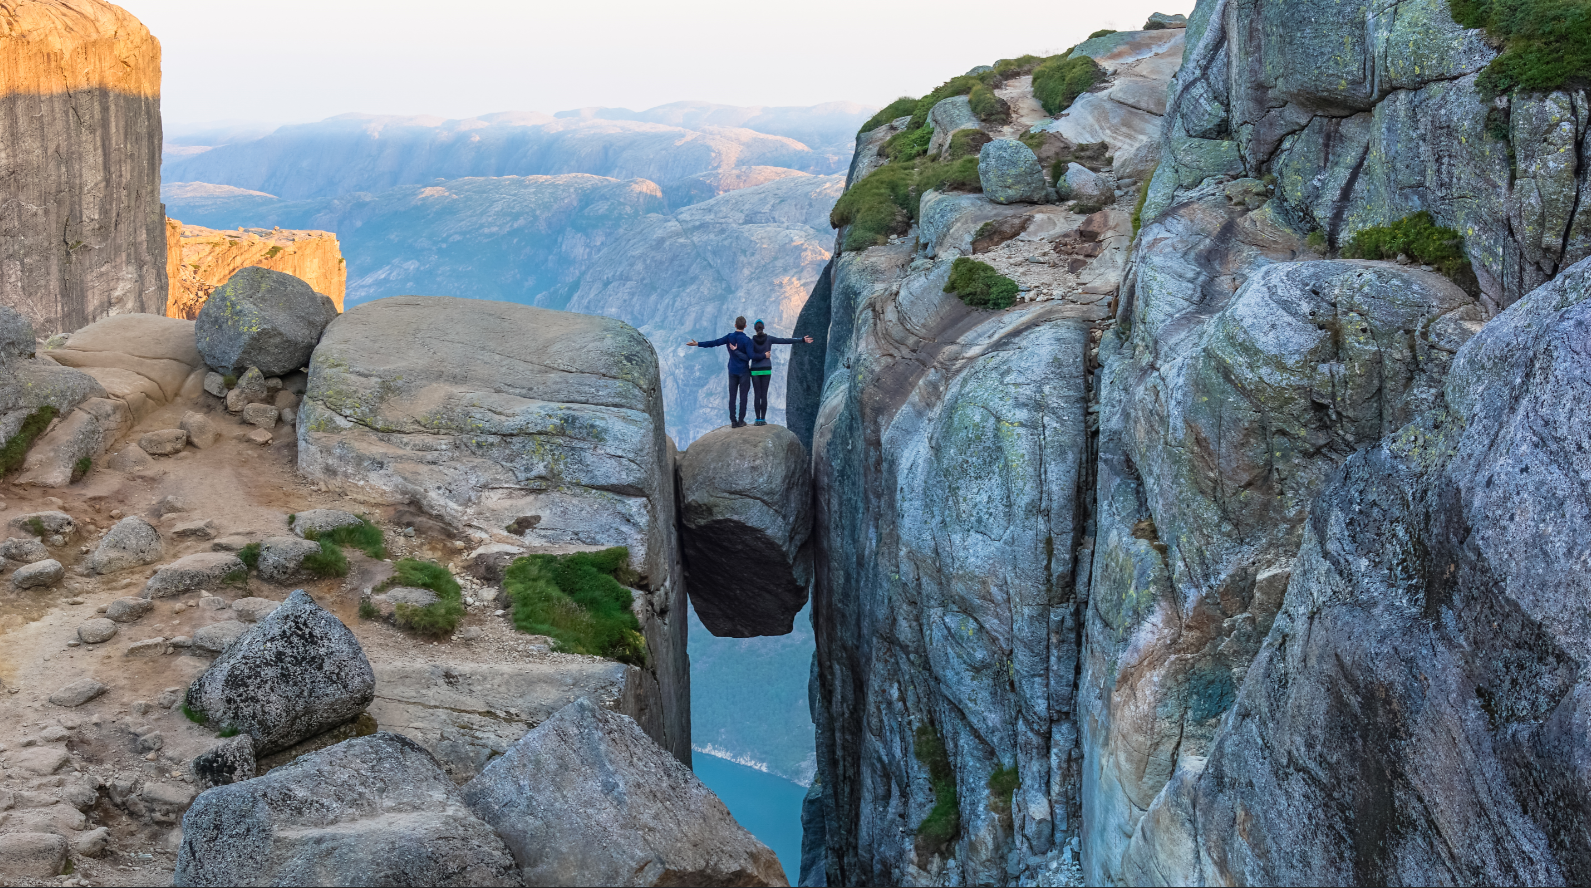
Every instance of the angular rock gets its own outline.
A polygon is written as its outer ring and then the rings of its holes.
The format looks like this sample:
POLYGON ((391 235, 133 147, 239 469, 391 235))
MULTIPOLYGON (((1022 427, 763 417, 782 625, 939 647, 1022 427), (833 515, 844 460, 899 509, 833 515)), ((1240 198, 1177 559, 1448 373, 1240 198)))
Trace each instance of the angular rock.
POLYGON ((250 629, 247 623, 235 620, 226 620, 201 627, 192 635, 192 646, 211 653, 221 653, 225 651, 250 629))
POLYGON ((809 458, 795 434, 782 426, 770 425, 745 429, 719 429, 694 442, 680 458, 681 538, 688 578, 687 589, 698 616, 713 635, 738 638, 789 634, 795 616, 806 604, 812 573, 808 543, 813 518, 809 458))
POLYGON ((257 567, 258 575, 268 582, 279 584, 289 584, 304 577, 303 562, 307 557, 321 553, 320 545, 316 542, 289 536, 273 536, 262 541, 257 567))
POLYGON ((132 597, 123 597, 115 600, 108 606, 105 615, 107 619, 120 623, 128 623, 135 622, 150 612, 153 608, 153 602, 147 599, 132 597))
POLYGON ((62 836, 46 833, 15 832, 0 834, 0 871, 11 877, 25 879, 51 879, 61 873, 66 866, 68 843, 62 836))
POLYGON ((187 433, 180 429, 167 429, 146 433, 140 437, 138 443, 139 447, 151 456, 168 456, 180 452, 185 448, 188 438, 187 433))
POLYGON ((151 509, 151 513, 157 520, 172 514, 190 511, 191 507, 187 500, 179 496, 169 495, 160 499, 151 509))
POLYGON ((173 884, 181 886, 288 885, 494 886, 519 883, 513 859, 501 840, 465 806, 456 787, 426 751, 402 735, 381 732, 335 745, 254 779, 212 789, 201 795, 186 815, 173 884))
POLYGON ((220 433, 207 415, 191 411, 184 414, 179 424, 179 428, 187 433, 188 441, 199 449, 205 449, 216 443, 220 437, 220 433))
POLYGON ((235 385, 226 395, 226 409, 232 413, 241 413, 246 406, 268 401, 270 393, 263 374, 256 368, 251 366, 238 379, 235 385))
POLYGON ((104 685, 94 680, 85 678, 64 687, 51 694, 48 700, 53 704, 64 707, 71 708, 84 704, 104 693, 107 689, 104 685))
POLYGON ((215 369, 240 371, 246 368, 258 368, 265 376, 278 376, 295 371, 306 365, 326 326, 339 315, 331 298, 315 292, 304 281, 287 274, 258 267, 241 269, 224 285, 212 292, 200 311, 194 328, 199 350, 206 363, 215 369))
POLYGON ((215 522, 208 519, 201 519, 179 523, 171 528, 171 534, 175 539, 196 540, 212 540, 217 534, 215 522))
POLYGON ((272 404, 285 414, 296 409, 300 402, 300 397, 296 392, 285 389, 276 392, 273 399, 272 404))
POLYGON ((173 647, 171 639, 157 636, 152 638, 144 639, 130 644, 124 652, 124 656, 134 658, 163 656, 172 652, 173 647))
POLYGON ((159 532, 144 519, 130 515, 116 523, 101 540, 93 552, 85 561, 83 567, 90 574, 105 575, 157 562, 163 556, 163 544, 159 532))
POLYGON ((374 679, 369 663, 353 634, 336 617, 319 607, 303 590, 294 591, 285 602, 236 641, 189 687, 185 700, 189 706, 206 714, 207 724, 239 730, 254 736, 257 755, 268 754, 357 718, 374 697, 374 679))
POLYGON ((28 589, 47 588, 61 581, 65 575, 65 570, 61 563, 53 559, 47 559, 18 568, 11 577, 12 586, 18 590, 28 589))
POLYGON ((1074 199, 1081 203, 1094 206, 1103 206, 1114 202, 1114 188, 1110 180, 1074 162, 1068 165, 1065 173, 1064 180, 1074 199))
POLYGON ((342 527, 357 527, 363 522, 359 516, 345 511, 332 509, 316 509, 297 513, 291 517, 290 525, 294 534, 304 539, 342 527))
POLYGON ((77 632, 78 638, 86 644, 98 644, 109 640, 116 635, 119 628, 116 622, 106 618, 96 618, 88 621, 78 627, 77 632))
POLYGON ((490 543, 471 552, 466 559, 466 569, 470 575, 484 582, 496 584, 502 582, 505 571, 514 560, 525 555, 528 551, 523 547, 502 543, 490 543))
POLYGON ((19 516, 11 520, 10 527, 43 538, 56 535, 70 538, 76 531, 76 524, 70 516, 61 511, 42 511, 19 516))
POLYGON ((132 474, 140 474, 151 470, 154 466, 154 461, 141 447, 135 445, 125 447, 108 461, 107 466, 114 471, 132 474))
POLYGON ((223 374, 211 371, 206 373, 203 380, 203 387, 205 392, 219 398, 225 398, 228 391, 223 374))
POLYGON ((1168 14, 1156 12, 1149 16, 1145 25, 1145 30, 1164 29, 1182 29, 1188 26, 1187 16, 1183 14, 1168 14))
POLYGON ((33 538, 24 537, 22 538, 11 538, 0 542, 0 561, 30 563, 44 560, 48 558, 49 554, 47 547, 40 541, 33 538))
POLYGON ((242 411, 242 418, 244 422, 266 430, 273 429, 280 418, 280 413, 279 409, 269 404, 257 404, 245 405, 242 411))
POLYGON ((254 778, 256 774, 256 762, 252 738, 245 733, 225 740, 194 758, 190 765, 190 772, 202 788, 208 789, 240 782, 254 778))
POLYGON ((142 590, 141 597, 148 599, 163 598, 203 589, 213 589, 227 583, 237 582, 246 578, 247 568, 237 556, 228 553, 208 552, 186 556, 159 569, 142 590))
POLYGON ((249 443, 261 446, 267 446, 271 444, 274 439, 271 432, 261 428, 257 428, 244 436, 244 440, 249 443))
POLYGON ((527 885, 788 885, 777 856, 737 823, 719 799, 686 767, 654 743, 631 718, 601 709, 585 698, 574 701, 527 734, 465 786, 462 795, 472 810, 496 830, 513 854, 527 885))
POLYGON ((79 857, 94 859, 101 857, 109 848, 111 836, 108 827, 98 827, 82 834, 74 839, 72 843, 72 852, 79 857))
POLYGON ((71 762, 71 756, 64 747, 48 746, 29 748, 13 754, 10 758, 9 765, 29 775, 42 777, 52 775, 64 768, 71 762))
POLYGON ((988 199, 998 204, 1027 203, 1042 203, 1046 198, 1046 184, 1044 174, 1037 157, 1029 147, 1019 141, 1011 139, 997 139, 983 146, 979 154, 978 170, 983 193, 988 199))

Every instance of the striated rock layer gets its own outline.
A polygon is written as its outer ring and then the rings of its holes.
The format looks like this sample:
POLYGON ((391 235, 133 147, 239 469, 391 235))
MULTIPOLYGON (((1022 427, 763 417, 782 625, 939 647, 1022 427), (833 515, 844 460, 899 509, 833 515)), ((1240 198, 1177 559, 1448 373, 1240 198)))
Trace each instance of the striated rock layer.
POLYGON ((314 291, 328 296, 341 312, 346 292, 347 268, 335 233, 323 231, 301 231, 261 228, 219 231, 167 219, 167 263, 170 291, 165 307, 166 316, 194 320, 210 294, 243 268, 255 266, 290 274, 308 283, 314 291))
POLYGON ((160 46, 145 27, 123 9, 97 0, 22 0, 0 9, 0 175, 6 182, 7 200, 0 210, 0 303, 22 312, 42 335, 73 331, 110 314, 163 311, 167 288, 164 219, 159 193, 161 130, 159 110, 160 46))

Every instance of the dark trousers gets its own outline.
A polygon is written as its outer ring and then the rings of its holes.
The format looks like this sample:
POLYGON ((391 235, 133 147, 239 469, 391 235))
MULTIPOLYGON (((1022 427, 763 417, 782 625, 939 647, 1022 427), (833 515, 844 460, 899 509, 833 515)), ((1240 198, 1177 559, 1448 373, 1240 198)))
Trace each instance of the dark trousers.
POLYGON ((755 415, 758 420, 765 420, 768 406, 768 392, 771 379, 771 375, 753 375, 751 379, 754 392, 754 399, 755 415))
POLYGON ((746 414, 747 404, 751 378, 747 375, 741 375, 729 374, 729 410, 731 422, 743 422, 746 414), (738 392, 739 409, 736 413, 736 398, 738 392))

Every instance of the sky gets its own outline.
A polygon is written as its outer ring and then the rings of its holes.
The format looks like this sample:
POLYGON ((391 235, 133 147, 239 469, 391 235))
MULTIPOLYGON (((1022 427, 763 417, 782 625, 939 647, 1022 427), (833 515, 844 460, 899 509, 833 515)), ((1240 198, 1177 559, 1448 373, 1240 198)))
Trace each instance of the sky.
POLYGON ((189 0, 120 0, 161 40, 163 51, 163 115, 169 130, 226 120, 284 123, 312 121, 347 112, 463 117, 508 110, 552 112, 586 106, 617 106, 640 110, 674 101, 698 100, 737 105, 805 105, 847 100, 880 107, 902 94, 919 95, 971 67, 1005 57, 1061 51, 1101 28, 1137 29, 1152 11, 1189 13, 1192 0, 1003 0, 998 5, 964 0, 805 0, 799 3, 734 0, 563 0, 555 3, 521 0, 279 0, 266 4, 189 0))

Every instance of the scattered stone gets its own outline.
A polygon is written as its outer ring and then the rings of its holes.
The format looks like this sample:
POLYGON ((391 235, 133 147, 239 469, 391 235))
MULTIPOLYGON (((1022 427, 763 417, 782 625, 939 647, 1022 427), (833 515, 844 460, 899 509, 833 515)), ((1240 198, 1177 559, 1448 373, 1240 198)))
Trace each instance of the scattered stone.
POLYGON ((1043 171, 1036 155, 1026 144, 1012 139, 997 139, 983 146, 979 155, 978 170, 984 195, 994 203, 1003 204, 1044 202, 1046 195, 1046 184, 1043 171))
POLYGON ((227 620, 204 626, 193 633, 193 647, 217 654, 224 652, 249 630, 249 626, 241 621, 227 620))
POLYGON ((37 776, 51 776, 69 764, 71 757, 65 749, 57 746, 35 746, 13 754, 9 763, 12 767, 20 769, 25 773, 37 776))
POLYGON ((259 576, 268 582, 279 584, 287 584, 301 578, 304 572, 302 566, 304 559, 321 551, 319 543, 292 536, 272 536, 262 542, 257 568, 259 576))
POLYGON ((171 653, 172 647, 165 637, 155 637, 133 643, 124 651, 124 656, 131 657, 145 657, 162 656, 171 653))
POLYGON ((104 575, 154 563, 160 560, 163 554, 163 545, 160 534, 150 523, 139 517, 131 516, 118 521, 104 536, 84 564, 84 570, 91 574, 104 575))
POLYGON ((1098 207, 1112 203, 1114 199, 1114 187, 1108 179, 1073 161, 1067 166, 1064 179, 1074 198, 1081 203, 1098 207))
POLYGON ((454 637, 461 641, 474 641, 480 639, 483 635, 483 631, 478 627, 471 626, 463 629, 454 637))
POLYGON ((180 687, 171 687, 163 690, 159 696, 154 700, 154 705, 159 708, 168 710, 173 708, 179 704, 183 698, 184 689, 180 687))
POLYGON ((67 538, 59 534, 48 536, 45 540, 46 545, 50 547, 59 548, 65 546, 67 542, 67 538))
POLYGON ((31 538, 10 538, 0 543, 0 561, 9 561, 27 563, 37 562, 49 558, 49 552, 41 541, 31 538))
POLYGON ((16 832, 0 834, 0 871, 13 878, 30 879, 47 879, 55 877, 63 871, 67 862, 67 840, 61 836, 47 833, 16 832))
POLYGON ((15 529, 42 539, 53 536, 70 537, 76 533, 76 524, 70 516, 58 510, 49 510, 21 515, 11 520, 10 526, 15 529))
POLYGON ((167 456, 180 452, 186 446, 188 439, 187 432, 180 429, 165 429, 146 433, 140 437, 138 443, 139 447, 151 456, 167 456))
POLYGON ((229 648, 192 684, 185 697, 189 706, 206 714, 208 724, 234 727, 255 737, 257 755, 268 754, 355 719, 374 698, 374 675, 354 633, 300 589, 229 648))
POLYGON ((157 751, 162 748, 164 744, 163 737, 158 731, 153 731, 139 736, 137 743, 137 748, 142 752, 152 752, 157 751))
POLYGON ((297 407, 290 409, 285 409, 280 411, 280 419, 285 424, 296 427, 297 421, 297 407))
POLYGON ((210 610, 222 610, 227 609, 231 606, 226 599, 201 591, 201 596, 198 603, 199 607, 210 610))
POLYGON ((179 424, 179 428, 187 433, 189 443, 200 449, 206 449, 218 441, 220 437, 220 433, 207 415, 190 411, 184 415, 179 424))
POLYGON ((98 827, 77 837, 72 844, 72 851, 76 856, 93 859, 99 858, 108 850, 111 836, 108 827, 98 827))
POLYGON ((269 404, 258 403, 246 405, 242 411, 243 422, 257 426, 262 429, 269 430, 274 428, 280 417, 280 410, 269 404))
POLYGON ((106 686, 94 680, 85 678, 59 689, 48 698, 50 703, 67 708, 74 708, 90 701, 102 694, 106 691, 106 686))
POLYGON ((326 326, 339 316, 335 305, 329 297, 315 292, 307 283, 289 274, 251 266, 236 273, 226 284, 212 292, 200 311, 194 328, 199 352, 207 365, 222 370, 259 369, 266 376, 278 376, 294 372, 306 365, 326 326))
POLYGON ((227 390, 224 376, 214 371, 206 372, 203 382, 203 387, 205 391, 213 396, 220 398, 225 398, 227 394, 227 390))
POLYGON ((440 599, 437 593, 427 589, 401 586, 389 589, 384 593, 371 596, 371 602, 385 619, 392 619, 395 615, 397 606, 401 604, 418 608, 422 608, 435 603, 440 599))
POLYGON ((152 515, 158 520, 175 513, 181 513, 190 511, 191 507, 187 501, 181 497, 174 495, 168 495, 159 500, 151 510, 152 515))
POLYGON ((98 644, 108 641, 117 634, 119 627, 116 622, 105 618, 98 618, 87 621, 77 628, 78 638, 83 642, 89 644, 98 644))
POLYGON ((47 743, 53 743, 60 742, 68 738, 69 732, 63 727, 59 725, 52 725, 47 727, 40 732, 39 739, 47 743))
POLYGON ((190 764, 190 772, 201 787, 207 789, 231 784, 255 778, 256 772, 256 762, 252 738, 246 733, 225 740, 194 758, 190 764))
POLYGON ((207 552, 186 556, 159 569, 144 587, 140 597, 151 599, 168 597, 207 588, 213 588, 229 582, 239 582, 247 578, 247 568, 237 556, 229 553, 207 552))
POLYGON ((239 379, 236 385, 229 392, 226 399, 226 407, 229 412, 236 414, 241 413, 246 406, 267 401, 269 397, 264 378, 257 368, 249 368, 239 379))
POLYGON ((495 829, 513 853, 526 884, 635 885, 684 884, 711 885, 787 885, 777 856, 736 822, 722 802, 680 762, 650 739, 631 718, 601 709, 582 696, 521 738, 465 786, 462 794, 472 810, 495 829))
MULTIPOLYGON (((142 787, 130 800, 129 811, 142 819, 162 824, 174 824, 180 821, 183 814, 193 802, 197 793, 195 789, 187 785, 145 781, 142 787)), ((148 755, 158 758, 158 754, 152 752, 148 755)))
POLYGON ((257 428, 244 436, 244 441, 260 446, 269 446, 273 441, 273 435, 268 430, 257 428))
POLYGON ((463 886, 520 884, 514 861, 501 839, 466 807, 458 790, 433 758, 420 745, 401 735, 382 732, 345 742, 295 761, 293 765, 244 782, 221 786, 203 793, 187 814, 174 880, 177 885, 222 886, 245 884, 354 884, 463 886))
POLYGON ((332 509, 317 509, 296 513, 289 524, 294 534, 302 538, 327 532, 342 527, 359 526, 362 522, 361 517, 345 511, 332 509))
POLYGON ((256 541, 252 536, 243 534, 234 534, 216 540, 211 547, 213 551, 224 552, 236 552, 256 541))
POLYGON ((64 578, 65 571, 60 562, 53 559, 46 559, 18 568, 13 574, 11 580, 13 587, 20 590, 26 589, 49 588, 64 578))
POLYGON ((280 606, 280 602, 268 599, 253 597, 238 599, 232 603, 232 608, 237 614, 239 619, 245 622, 252 623, 257 622, 267 616, 280 606))
POLYGON ((111 470, 128 474, 139 474, 151 470, 154 466, 154 460, 140 447, 135 445, 125 447, 116 454, 112 456, 107 465, 111 470))
POLYGON ((172 536, 178 539, 210 540, 216 536, 217 530, 214 521, 206 519, 183 522, 176 525, 171 531, 172 536))
POLYGON ((119 623, 130 623, 135 622, 150 612, 153 608, 153 602, 145 599, 134 597, 123 597, 115 600, 106 608, 105 615, 109 620, 119 623))

